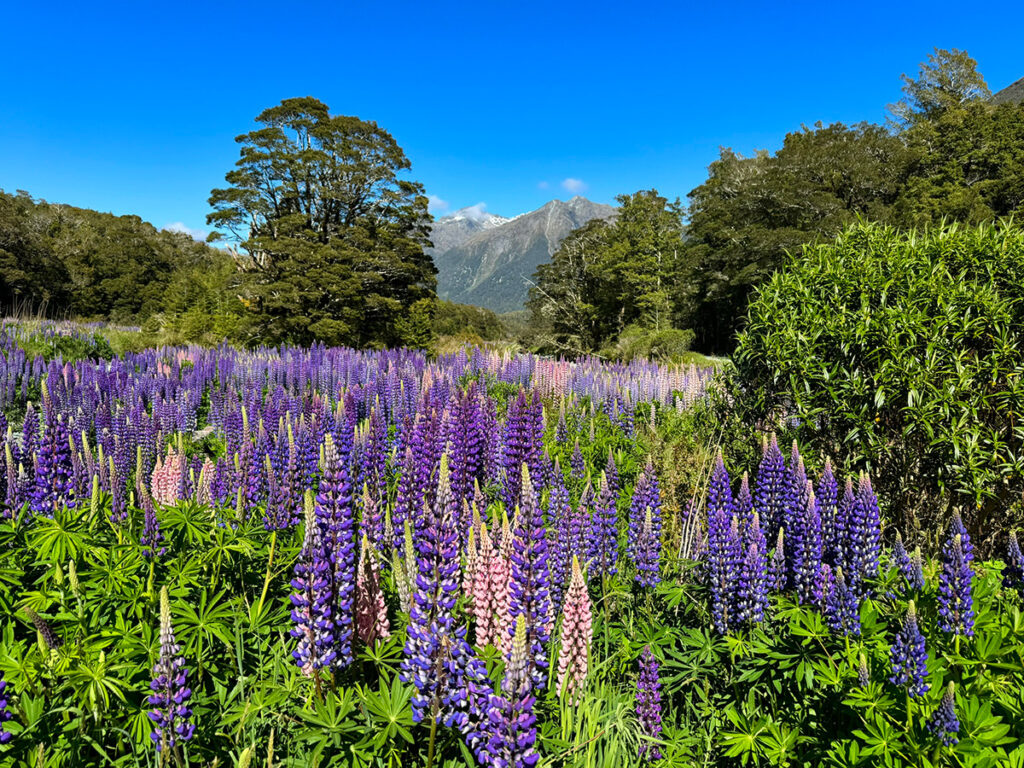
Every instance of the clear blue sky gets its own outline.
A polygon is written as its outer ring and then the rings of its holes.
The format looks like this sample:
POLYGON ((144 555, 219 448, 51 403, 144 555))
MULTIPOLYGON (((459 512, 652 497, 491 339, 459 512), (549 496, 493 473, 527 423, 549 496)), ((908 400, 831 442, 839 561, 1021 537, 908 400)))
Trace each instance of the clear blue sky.
POLYGON ((37 197, 121 214, 135 213, 161 227, 175 222, 205 230, 206 198, 238 157, 233 137, 252 128, 255 114, 289 96, 314 95, 335 111, 375 120, 393 134, 412 160, 414 176, 451 209, 483 202, 491 212, 510 216, 577 192, 606 203, 619 193, 654 187, 670 197, 683 196, 701 181, 722 145, 744 153, 777 148, 786 132, 817 121, 883 120, 885 104, 900 97, 900 73, 913 73, 934 46, 969 50, 994 91, 1024 75, 1024 4, 928 2, 794 3, 549 3, 315 3, 6 3, 0 28, 0 189, 25 189, 37 197))

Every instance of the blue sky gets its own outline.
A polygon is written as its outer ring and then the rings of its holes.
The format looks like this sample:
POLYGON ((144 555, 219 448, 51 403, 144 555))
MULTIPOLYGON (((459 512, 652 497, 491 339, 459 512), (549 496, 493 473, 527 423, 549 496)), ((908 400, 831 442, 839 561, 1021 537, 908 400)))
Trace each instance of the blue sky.
POLYGON ((252 128, 255 114, 289 96, 314 95, 336 112, 375 120, 396 137, 440 211, 482 203, 494 213, 510 216, 576 193, 607 203, 620 193, 654 187, 670 197, 683 196, 701 181, 722 145, 744 153, 777 148, 786 132, 817 121, 882 121, 886 104, 900 97, 900 73, 914 73, 933 47, 968 49, 995 91, 1024 75, 1020 30, 1024 27, 1024 3, 1008 3, 891 2, 831 3, 428 3, 10 3, 0 26, 0 189, 25 189, 37 197, 122 214, 135 213, 159 226, 176 223, 205 231, 206 199, 238 157, 233 137, 252 128))

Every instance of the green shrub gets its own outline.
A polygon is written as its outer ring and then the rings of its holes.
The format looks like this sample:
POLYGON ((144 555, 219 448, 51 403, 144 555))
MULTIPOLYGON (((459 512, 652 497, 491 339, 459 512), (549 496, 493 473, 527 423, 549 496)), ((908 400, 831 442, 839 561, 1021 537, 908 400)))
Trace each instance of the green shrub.
POLYGON ((694 339, 694 331, 672 328, 655 330, 636 325, 625 328, 616 341, 602 351, 602 355, 627 362, 637 358, 644 358, 665 361, 680 361, 689 351, 694 339))
POLYGON ((941 530, 935 519, 961 507, 974 531, 987 537, 1006 524, 1006 512, 1024 490, 1024 432, 1019 422, 1024 394, 1024 233, 1010 222, 973 228, 949 226, 925 233, 901 233, 889 227, 863 224, 849 228, 832 243, 807 248, 757 292, 750 306, 748 324, 735 355, 741 406, 773 426, 796 425, 799 438, 832 455, 850 455, 852 465, 869 469, 892 517, 902 512, 904 525, 941 530))

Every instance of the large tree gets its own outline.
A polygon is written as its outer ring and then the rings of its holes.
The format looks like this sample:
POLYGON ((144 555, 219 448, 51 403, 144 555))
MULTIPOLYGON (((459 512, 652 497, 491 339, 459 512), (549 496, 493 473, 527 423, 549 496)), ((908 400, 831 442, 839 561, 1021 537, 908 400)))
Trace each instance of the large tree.
POLYGON ((313 342, 361 346, 422 345, 430 332, 431 310, 435 302, 436 269, 423 247, 429 244, 429 215, 422 185, 402 177, 411 164, 393 137, 375 123, 348 116, 331 115, 327 106, 313 97, 287 99, 256 117, 261 127, 237 138, 242 150, 235 169, 226 175, 229 186, 211 192, 208 223, 228 233, 242 248, 238 263, 247 274, 243 299, 249 310, 249 339, 250 343, 313 342))

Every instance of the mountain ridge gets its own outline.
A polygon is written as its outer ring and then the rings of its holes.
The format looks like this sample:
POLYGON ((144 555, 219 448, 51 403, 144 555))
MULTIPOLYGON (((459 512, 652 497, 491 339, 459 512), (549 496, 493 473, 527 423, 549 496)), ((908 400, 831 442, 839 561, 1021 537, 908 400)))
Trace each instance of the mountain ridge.
POLYGON ((540 264, 547 262, 563 240, 569 233, 596 218, 611 219, 617 214, 614 207, 594 202, 578 195, 567 201, 552 200, 535 210, 511 218, 495 217, 502 220, 472 227, 462 225, 457 217, 468 209, 463 209, 435 223, 432 235, 435 246, 431 251, 438 270, 438 296, 455 302, 481 306, 500 313, 522 309, 528 296, 529 280, 540 264))

